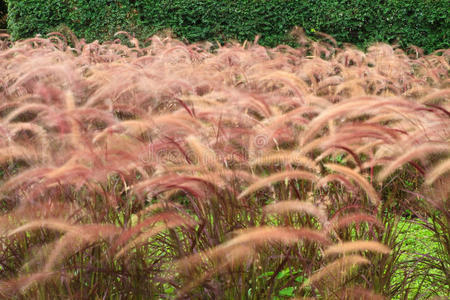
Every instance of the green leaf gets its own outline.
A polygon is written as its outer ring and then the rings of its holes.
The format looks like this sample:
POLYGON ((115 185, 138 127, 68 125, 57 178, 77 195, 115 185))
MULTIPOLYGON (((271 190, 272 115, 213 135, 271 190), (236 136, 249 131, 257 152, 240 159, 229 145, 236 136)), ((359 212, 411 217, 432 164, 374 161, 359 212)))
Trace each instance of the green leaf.
POLYGON ((290 274, 290 270, 289 269, 285 269, 281 271, 277 274, 276 279, 281 279, 285 277, 290 274))
POLYGON ((272 271, 268 271, 270 272, 266 272, 257 277, 257 279, 261 279, 265 277, 269 277, 273 275, 275 273, 272 271))
POLYGON ((285 288, 281 290, 280 289, 279 295, 282 296, 289 297, 293 297, 294 295, 294 287, 287 287, 285 288))

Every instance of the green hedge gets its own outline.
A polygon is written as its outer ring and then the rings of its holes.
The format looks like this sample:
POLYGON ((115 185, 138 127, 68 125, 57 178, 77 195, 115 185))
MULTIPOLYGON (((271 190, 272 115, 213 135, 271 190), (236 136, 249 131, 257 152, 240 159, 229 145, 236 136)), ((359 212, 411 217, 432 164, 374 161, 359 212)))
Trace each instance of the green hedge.
POLYGON ((294 25, 302 26, 307 32, 320 31, 330 34, 339 41, 352 43, 363 46, 375 41, 397 42, 404 46, 412 44, 422 47, 429 52, 441 48, 449 48, 450 18, 450 0, 277 0, 108 0, 9 0, 8 27, 14 39, 29 37, 37 33, 43 34, 57 29, 59 25, 64 24, 71 28, 78 36, 84 37, 89 41, 96 39, 103 40, 111 38, 113 33, 119 30, 128 30, 136 33, 137 37, 142 38, 169 27, 179 37, 191 42, 202 40, 216 40, 223 42, 230 39, 243 40, 253 40, 256 35, 261 35, 260 44, 274 46, 281 43, 292 43, 288 34, 294 25))
POLYGON ((81 0, 9 0, 8 11, 8 29, 14 40, 22 38, 31 37, 38 33, 43 34, 50 32, 59 30, 61 25, 67 26, 74 31, 77 36, 86 38, 89 41, 97 39, 101 40, 110 39, 114 33, 121 29, 135 29, 131 27, 126 27, 133 19, 130 20, 128 15, 132 7, 127 0, 116 1, 100 0, 89 1, 81 0))

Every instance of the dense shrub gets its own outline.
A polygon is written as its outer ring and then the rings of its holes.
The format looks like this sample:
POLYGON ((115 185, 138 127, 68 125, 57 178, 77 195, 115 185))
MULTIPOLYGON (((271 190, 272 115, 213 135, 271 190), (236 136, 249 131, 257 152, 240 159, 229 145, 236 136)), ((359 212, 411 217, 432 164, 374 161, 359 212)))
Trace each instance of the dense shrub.
POLYGON ((170 27, 175 34, 190 41, 209 40, 223 41, 228 39, 251 40, 257 35, 261 35, 261 44, 269 46, 291 42, 287 33, 295 26, 302 26, 310 33, 317 31, 329 33, 341 42, 348 42, 363 46, 374 41, 397 42, 402 46, 413 44, 424 48, 428 51, 449 47, 449 22, 450 0, 400 0, 375 1, 357 0, 329 0, 325 1, 305 0, 244 0, 234 1, 196 0, 163 0, 159 1, 139 0, 106 0, 92 1, 70 0, 59 1, 53 0, 11 0, 10 5, 9 29, 15 39, 29 37, 37 33, 48 33, 63 23, 74 29, 76 34, 86 37, 88 41, 96 39, 104 40, 110 38, 113 33, 119 29, 137 31, 139 38, 170 27))
POLYGON ((126 28, 128 20, 130 8, 129 1, 125 0, 112 1, 108 0, 92 1, 89 2, 80 0, 32 0, 27 1, 9 1, 9 5, 8 28, 12 36, 16 39, 33 36, 38 33, 43 34, 60 29, 59 26, 64 24, 68 26, 79 36, 84 37, 91 41, 97 39, 103 40, 113 35, 119 28, 131 30, 133 28, 126 28))
POLYGON ((15 38, 19 38, 32 36, 38 33, 46 33, 58 25, 63 23, 67 23, 69 11, 68 1, 50 0, 43 1, 33 0, 29 1, 8 1, 8 28, 10 32, 15 38))

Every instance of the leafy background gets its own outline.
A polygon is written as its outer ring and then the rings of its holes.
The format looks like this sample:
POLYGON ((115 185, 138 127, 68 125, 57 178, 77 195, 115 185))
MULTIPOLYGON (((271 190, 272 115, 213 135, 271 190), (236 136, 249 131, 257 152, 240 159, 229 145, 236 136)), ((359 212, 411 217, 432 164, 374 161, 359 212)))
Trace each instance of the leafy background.
POLYGON ((85 37, 87 41, 100 40, 109 40, 118 29, 134 32, 140 39, 165 29, 171 29, 175 35, 190 42, 205 40, 224 42, 231 39, 240 41, 253 40, 257 34, 261 36, 260 44, 272 47, 282 43, 294 45, 294 40, 288 34, 294 26, 301 26, 310 34, 318 31, 330 34, 342 43, 352 43, 364 48, 375 41, 397 43, 404 47, 415 45, 423 48, 428 52, 438 49, 449 47, 449 22, 450 0, 424 0, 420 1, 408 0, 367 1, 363 0, 329 0, 325 1, 305 0, 244 0, 234 1, 196 0, 163 0, 159 1, 141 0, 105 0, 91 1, 69 0, 9 0, 8 27, 14 39, 31 37, 38 33, 44 34, 56 30, 63 24, 74 30, 77 36, 85 37))

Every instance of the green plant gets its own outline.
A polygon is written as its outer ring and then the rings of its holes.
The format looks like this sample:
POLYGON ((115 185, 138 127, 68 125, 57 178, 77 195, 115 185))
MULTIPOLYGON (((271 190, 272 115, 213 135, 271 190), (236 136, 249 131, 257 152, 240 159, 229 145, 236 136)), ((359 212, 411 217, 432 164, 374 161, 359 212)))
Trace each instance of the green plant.
POLYGON ((60 1, 56 0, 44 1, 29 0, 25 1, 14 1, 9 1, 8 14, 8 27, 9 31, 14 38, 20 38, 33 36, 36 34, 44 35, 51 32, 59 30, 61 26, 68 26, 77 36, 86 38, 90 41, 99 40, 104 41, 105 39, 112 38, 115 33, 121 30, 134 30, 133 24, 135 24, 135 16, 128 0, 116 0, 112 1, 108 0, 93 1, 71 0, 66 0, 60 1))
POLYGON ((73 30, 77 36, 86 38, 88 41, 112 39, 115 32, 125 30, 135 33, 141 40, 162 30, 169 29, 181 39, 191 42, 208 41, 224 43, 234 39, 240 42, 253 41, 257 35, 262 45, 274 47, 280 44, 298 45, 296 40, 289 34, 295 26, 303 27, 307 33, 319 39, 324 37, 319 32, 325 32, 333 36, 339 43, 352 43, 364 48, 375 42, 397 43, 405 49, 412 45, 422 47, 426 52, 449 47, 449 0, 423 1, 405 0, 373 1, 357 0, 329 0, 325 1, 305 0, 242 0, 236 1, 192 0, 161 0, 157 1, 143 0, 130 1, 126 0, 106 0, 92 1, 70 0, 59 1, 33 0, 10 0, 8 26, 14 40, 33 36, 38 33, 43 35, 55 30, 58 26, 64 24, 73 30))
MULTIPOLYGON (((449 291, 447 286, 439 284, 444 282, 429 280, 431 278, 446 277, 445 271, 450 266, 445 254, 446 249, 440 249, 442 243, 438 238, 444 233, 437 227, 429 227, 431 219, 424 223, 419 219, 411 220, 403 219, 398 224, 399 230, 398 239, 399 245, 402 252, 399 256, 398 265, 403 266, 393 273, 392 286, 393 290, 401 288, 409 291, 408 294, 414 298, 429 298, 433 296, 445 296, 449 291), (432 233, 438 228, 439 236, 432 233), (444 268, 435 266, 443 263, 444 268)), ((393 295, 393 298, 400 299, 401 295, 405 295, 406 291, 401 292, 397 290, 393 295)))

